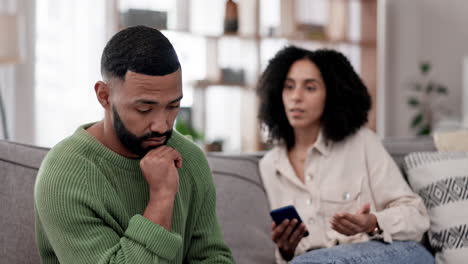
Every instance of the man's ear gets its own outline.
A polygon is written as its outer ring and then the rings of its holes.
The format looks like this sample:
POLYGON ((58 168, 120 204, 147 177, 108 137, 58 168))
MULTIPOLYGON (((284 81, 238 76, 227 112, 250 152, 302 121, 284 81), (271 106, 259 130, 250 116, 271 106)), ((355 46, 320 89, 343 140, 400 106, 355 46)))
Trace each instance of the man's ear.
POLYGON ((110 106, 109 102, 110 92, 110 88, 106 83, 102 81, 97 81, 94 87, 94 88, 96 96, 99 102, 104 109, 108 109, 110 106))

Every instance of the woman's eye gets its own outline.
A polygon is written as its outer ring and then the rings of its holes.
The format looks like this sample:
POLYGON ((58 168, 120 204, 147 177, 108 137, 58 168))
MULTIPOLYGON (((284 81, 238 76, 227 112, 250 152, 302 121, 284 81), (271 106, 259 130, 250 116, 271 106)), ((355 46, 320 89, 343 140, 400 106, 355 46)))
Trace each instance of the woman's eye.
POLYGON ((285 84, 284 89, 288 89, 288 90, 293 88, 293 86, 291 85, 286 85, 285 84))
POLYGON ((312 86, 308 86, 305 88, 309 91, 315 91, 316 89, 316 87, 312 86))

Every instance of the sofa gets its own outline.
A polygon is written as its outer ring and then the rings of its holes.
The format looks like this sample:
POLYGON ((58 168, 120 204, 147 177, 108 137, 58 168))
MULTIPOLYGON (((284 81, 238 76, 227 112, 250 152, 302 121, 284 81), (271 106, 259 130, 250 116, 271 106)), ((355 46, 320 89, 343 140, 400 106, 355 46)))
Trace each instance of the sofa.
MULTIPOLYGON (((208 153, 207 158, 212 170, 217 192, 217 212, 219 220, 226 242, 232 251, 237 263, 274 263, 274 253, 275 247, 270 238, 270 232, 271 222, 269 214, 270 209, 258 170, 258 162, 264 153, 248 153, 236 154, 208 153)), ((42 160, 49 149, 0 140, 0 257, 1 263, 23 264, 39 263, 38 253, 35 244, 33 198, 33 192, 35 177, 42 160)), ((403 166, 403 159, 408 153, 418 151, 431 151, 435 150, 434 144, 431 138, 415 139, 387 139, 382 142, 399 166, 403 166)))

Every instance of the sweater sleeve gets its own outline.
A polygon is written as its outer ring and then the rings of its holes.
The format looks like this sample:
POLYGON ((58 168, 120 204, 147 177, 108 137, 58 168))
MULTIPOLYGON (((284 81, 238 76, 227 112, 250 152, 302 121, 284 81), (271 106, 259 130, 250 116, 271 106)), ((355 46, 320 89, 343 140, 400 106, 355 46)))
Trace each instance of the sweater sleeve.
POLYGON ((197 168, 191 168, 196 176, 196 180, 201 190, 198 208, 198 211, 195 215, 195 224, 190 244, 187 255, 187 263, 234 263, 234 261, 230 250, 224 242, 222 233, 217 219, 216 210, 216 193, 214 184, 210 169, 202 151, 197 150, 198 154, 194 155, 197 157, 198 162, 195 163, 197 168))
POLYGON ((56 257, 62 264, 101 263, 166 263, 173 259, 182 246, 182 238, 177 234, 171 232, 139 215, 132 216, 125 230, 118 230, 115 225, 111 226, 100 217, 101 206, 96 196, 90 190, 90 185, 94 184, 89 179, 89 174, 98 173, 96 169, 83 158, 50 157, 44 162, 38 175, 35 190, 35 199, 37 238, 37 242, 41 257, 43 263, 54 263, 56 257))
POLYGON ((369 131, 366 131, 365 140, 367 165, 369 173, 369 177, 370 185, 373 195, 377 212, 372 212, 376 215, 379 226, 382 230, 383 240, 390 243, 394 240, 413 240, 417 241, 421 240, 423 234, 429 227, 429 217, 423 203, 421 198, 411 190, 394 161, 384 148, 376 135, 369 131))

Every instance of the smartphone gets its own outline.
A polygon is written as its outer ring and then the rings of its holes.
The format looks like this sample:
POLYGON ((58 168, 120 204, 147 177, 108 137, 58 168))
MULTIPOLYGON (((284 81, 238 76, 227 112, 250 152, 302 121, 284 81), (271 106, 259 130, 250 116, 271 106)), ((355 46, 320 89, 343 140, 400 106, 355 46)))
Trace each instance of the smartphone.
MULTIPOLYGON (((273 220, 276 224, 276 225, 280 225, 285 219, 289 219, 291 221, 295 218, 299 221, 293 231, 294 232, 297 227, 302 223, 302 220, 299 215, 297 211, 293 205, 287 205, 289 206, 281 207, 271 211, 270 214, 273 220)), ((307 230, 304 234, 304 237, 306 237, 310 234, 307 230)))

